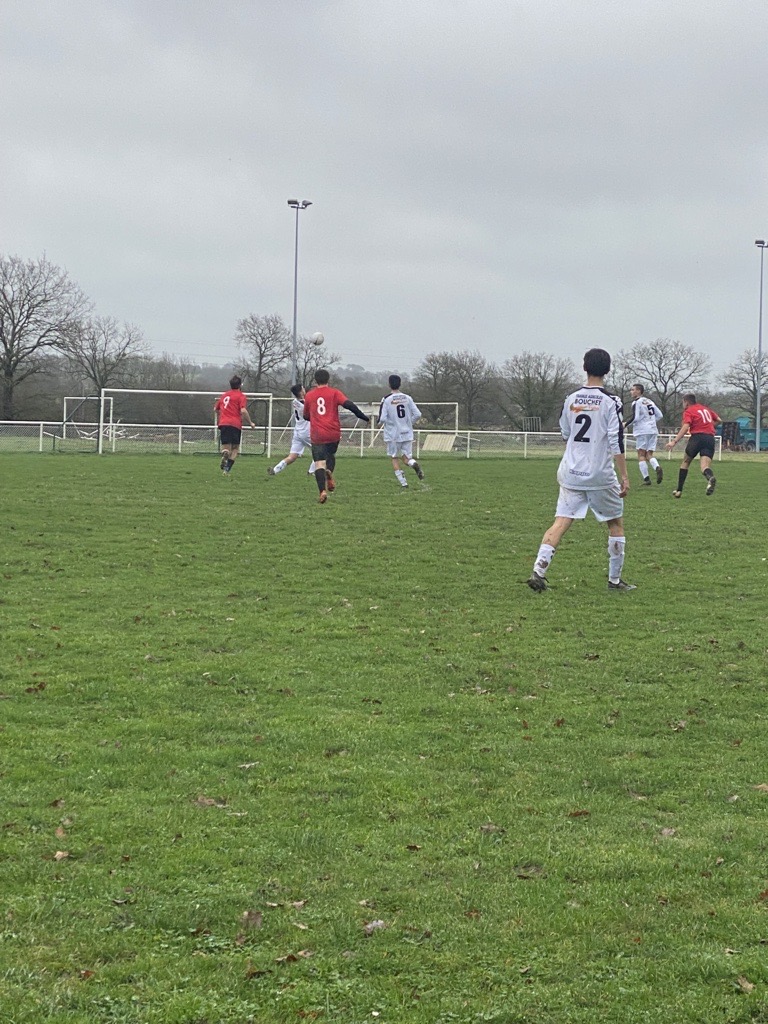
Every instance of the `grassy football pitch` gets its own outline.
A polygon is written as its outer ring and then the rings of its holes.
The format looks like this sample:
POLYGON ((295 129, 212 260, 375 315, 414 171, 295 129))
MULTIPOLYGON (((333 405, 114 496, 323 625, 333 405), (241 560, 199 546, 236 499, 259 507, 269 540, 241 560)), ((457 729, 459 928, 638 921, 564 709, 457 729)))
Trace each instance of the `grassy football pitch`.
POLYGON ((634 462, 626 507, 628 595, 606 592, 607 532, 592 520, 574 526, 551 566, 552 591, 535 595, 523 584, 554 510, 556 461, 425 461, 426 481, 402 493, 385 459, 340 459, 337 493, 321 508, 304 460, 269 479, 264 458, 244 458, 226 480, 210 458, 29 456, 2 457, 0 568, 0 1019, 5 1024, 282 1024, 292 1021, 539 1024, 768 1022, 768 759, 766 467, 758 463, 717 463, 718 491, 707 499, 699 472, 691 472, 682 501, 672 500, 676 462, 661 487, 641 488, 634 462))

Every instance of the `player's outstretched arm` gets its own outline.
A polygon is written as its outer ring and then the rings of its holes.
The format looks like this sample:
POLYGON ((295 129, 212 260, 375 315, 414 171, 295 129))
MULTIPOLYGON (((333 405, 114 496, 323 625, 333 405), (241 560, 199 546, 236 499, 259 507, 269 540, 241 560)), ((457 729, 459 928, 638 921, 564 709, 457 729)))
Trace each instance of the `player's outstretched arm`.
POLYGON ((666 448, 671 451, 675 446, 681 438, 687 434, 689 430, 688 424, 683 424, 675 437, 667 443, 666 448))
POLYGON ((342 406, 355 414, 357 418, 370 423, 370 417, 369 417, 359 409, 355 403, 348 399, 348 400, 342 403, 342 406))

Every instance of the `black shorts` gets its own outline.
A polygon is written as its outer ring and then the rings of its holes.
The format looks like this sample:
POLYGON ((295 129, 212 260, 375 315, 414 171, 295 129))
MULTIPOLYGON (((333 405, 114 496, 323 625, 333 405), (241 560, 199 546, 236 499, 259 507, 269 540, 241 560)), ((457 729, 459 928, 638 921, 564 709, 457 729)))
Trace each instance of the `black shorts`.
POLYGON ((220 432, 220 440, 222 445, 226 445, 239 447, 241 441, 242 429, 232 426, 222 426, 219 428, 220 432))
POLYGON ((715 454, 715 439, 714 435, 702 433, 696 433, 691 435, 685 449, 685 454, 691 462, 697 455, 713 459, 715 454))
POLYGON ((314 462, 321 461, 327 461, 329 457, 335 455, 338 448, 339 442, 327 442, 319 444, 312 444, 312 454, 314 462))

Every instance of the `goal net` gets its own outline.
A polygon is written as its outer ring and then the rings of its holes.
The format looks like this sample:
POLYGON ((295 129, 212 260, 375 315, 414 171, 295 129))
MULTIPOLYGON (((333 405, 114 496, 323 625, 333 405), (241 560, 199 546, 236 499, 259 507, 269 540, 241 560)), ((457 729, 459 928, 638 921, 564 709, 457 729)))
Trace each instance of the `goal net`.
MULTIPOLYGON (((213 407, 221 392, 102 388, 96 432, 99 453, 219 454, 219 442, 213 407)), ((269 454, 272 419, 272 393, 246 393, 249 412, 256 426, 255 430, 243 429, 241 454, 269 454)))
MULTIPOLYGON (((43 437, 51 442, 51 450, 61 452, 92 453, 98 451, 98 438, 101 401, 100 396, 64 396, 61 423, 44 424, 43 437)), ((111 399, 107 399, 107 418, 111 420, 111 399)))

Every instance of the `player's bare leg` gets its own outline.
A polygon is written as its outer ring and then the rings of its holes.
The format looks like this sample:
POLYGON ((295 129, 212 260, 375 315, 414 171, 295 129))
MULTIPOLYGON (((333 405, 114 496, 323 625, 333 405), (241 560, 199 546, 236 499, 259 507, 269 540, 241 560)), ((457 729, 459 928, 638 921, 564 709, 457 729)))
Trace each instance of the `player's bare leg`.
POLYGON ((565 534, 573 524, 574 520, 566 517, 556 517, 552 526, 545 534, 541 543, 551 546, 556 549, 565 534))
POLYGON ((529 587, 537 593, 547 589, 546 573, 551 563, 557 548, 563 537, 573 524, 574 520, 567 517, 557 516, 553 524, 544 535, 536 558, 531 576, 527 582, 529 587))

